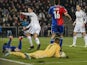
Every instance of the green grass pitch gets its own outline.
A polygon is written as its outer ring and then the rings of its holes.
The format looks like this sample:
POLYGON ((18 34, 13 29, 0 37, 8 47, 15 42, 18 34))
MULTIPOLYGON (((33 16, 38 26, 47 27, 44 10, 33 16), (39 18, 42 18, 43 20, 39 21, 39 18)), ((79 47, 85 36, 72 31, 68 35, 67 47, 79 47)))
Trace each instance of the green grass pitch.
MULTIPOLYGON (((63 47, 63 51, 70 57, 67 59, 63 58, 59 59, 60 58, 50 58, 36 59, 27 60, 29 59, 23 59, 19 57, 13 56, 11 55, 7 57, 4 57, 4 56, 1 52, 2 45, 3 43, 8 41, 8 39, 6 38, 2 38, 4 39, 0 38, 0 58, 4 58, 12 60, 14 60, 27 63, 31 63, 33 65, 43 65, 41 64, 46 65, 87 65, 87 48, 84 48, 84 42, 83 38, 78 38, 77 43, 77 47, 72 47, 72 48, 68 46, 72 44, 72 37, 66 37, 64 38, 63 47)), ((35 51, 36 51, 36 49, 37 45, 35 43, 33 39, 33 42, 35 46, 35 49, 31 50, 28 50, 29 46, 29 43, 27 39, 25 38, 21 41, 23 41, 23 46, 22 51, 25 52, 30 52, 28 53, 35 51)), ((46 48, 49 43, 50 39, 49 37, 40 37, 41 44, 41 48, 42 50, 46 48)), ((13 65, 11 64, 15 65, 19 65, 21 64, 17 64, 13 63, 12 64, 6 61, 1 61, 0 59, 0 65, 11 65, 9 64, 13 65)), ((13 45, 17 46, 18 42, 18 39, 16 38, 14 38, 12 42, 12 46, 13 45)))

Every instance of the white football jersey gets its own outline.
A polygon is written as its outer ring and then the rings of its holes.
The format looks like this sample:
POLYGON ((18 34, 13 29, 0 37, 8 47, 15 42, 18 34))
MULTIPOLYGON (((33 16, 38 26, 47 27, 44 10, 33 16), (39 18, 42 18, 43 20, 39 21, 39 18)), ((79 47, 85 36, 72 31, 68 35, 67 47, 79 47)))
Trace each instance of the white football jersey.
POLYGON ((81 11, 76 11, 75 16, 76 14, 76 21, 75 19, 76 25, 84 25, 82 24, 86 23, 86 13, 84 11, 80 10, 81 11))
POLYGON ((41 24, 39 24, 38 16, 33 12, 29 13, 21 13, 24 15, 29 16, 31 20, 30 25, 34 26, 37 25, 37 26, 41 24))

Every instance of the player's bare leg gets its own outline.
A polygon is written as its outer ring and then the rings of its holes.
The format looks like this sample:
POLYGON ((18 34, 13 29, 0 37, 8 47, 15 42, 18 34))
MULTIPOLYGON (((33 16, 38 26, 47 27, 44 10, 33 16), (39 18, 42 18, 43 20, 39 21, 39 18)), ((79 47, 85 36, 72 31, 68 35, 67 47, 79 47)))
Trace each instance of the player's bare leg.
POLYGON ((73 44, 69 46, 72 47, 76 47, 76 42, 77 38, 76 34, 77 36, 77 32, 74 32, 73 35, 73 44))
POLYGON ((86 32, 81 33, 83 34, 84 39, 85 43, 85 47, 87 47, 87 37, 86 32))
POLYGON ((57 34, 53 33, 52 34, 51 38, 50 43, 54 43, 54 39, 56 35, 57 34))
POLYGON ((32 40, 31 34, 27 33, 26 34, 26 35, 28 39, 30 44, 30 48, 28 49, 33 49, 34 47, 32 40))
POLYGON ((37 50, 40 49, 40 42, 38 36, 38 34, 36 32, 34 35, 35 42, 36 42, 38 46, 37 45, 37 50))

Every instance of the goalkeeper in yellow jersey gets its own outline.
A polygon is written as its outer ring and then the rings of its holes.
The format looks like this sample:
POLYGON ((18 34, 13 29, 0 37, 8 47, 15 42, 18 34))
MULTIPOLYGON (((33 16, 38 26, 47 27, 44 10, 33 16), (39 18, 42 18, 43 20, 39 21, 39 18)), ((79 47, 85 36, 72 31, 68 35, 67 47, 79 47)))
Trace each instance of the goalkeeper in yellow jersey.
POLYGON ((62 57, 66 57, 66 54, 64 52, 60 52, 59 38, 55 38, 55 40, 54 44, 49 44, 45 50, 39 50, 32 53, 28 53, 16 52, 11 52, 4 55, 6 56, 10 55, 9 54, 22 57, 23 58, 28 58, 29 59, 34 58, 38 59, 39 58, 51 57, 55 57, 59 58, 62 57))

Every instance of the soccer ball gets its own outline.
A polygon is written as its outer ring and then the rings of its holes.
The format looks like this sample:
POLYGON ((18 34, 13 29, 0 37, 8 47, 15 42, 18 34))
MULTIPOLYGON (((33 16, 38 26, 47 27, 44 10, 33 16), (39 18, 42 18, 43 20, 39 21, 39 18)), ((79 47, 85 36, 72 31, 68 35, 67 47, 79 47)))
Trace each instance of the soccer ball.
POLYGON ((60 55, 60 57, 66 57, 66 54, 63 52, 61 52, 60 55))

